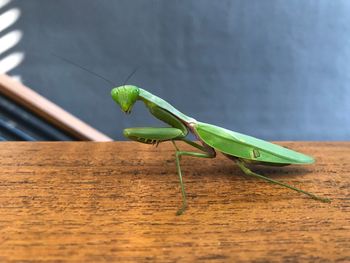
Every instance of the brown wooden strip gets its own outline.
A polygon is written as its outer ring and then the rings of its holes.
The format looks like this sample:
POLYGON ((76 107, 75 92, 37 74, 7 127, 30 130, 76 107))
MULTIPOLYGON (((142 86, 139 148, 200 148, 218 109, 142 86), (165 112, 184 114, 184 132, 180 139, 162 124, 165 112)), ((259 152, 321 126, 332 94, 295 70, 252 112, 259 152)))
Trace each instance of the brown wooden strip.
POLYGON ((12 79, 8 76, 0 73, 0 93, 8 97, 19 104, 33 112, 47 121, 81 140, 102 141, 112 141, 112 139, 79 119, 55 104, 19 82, 12 79))

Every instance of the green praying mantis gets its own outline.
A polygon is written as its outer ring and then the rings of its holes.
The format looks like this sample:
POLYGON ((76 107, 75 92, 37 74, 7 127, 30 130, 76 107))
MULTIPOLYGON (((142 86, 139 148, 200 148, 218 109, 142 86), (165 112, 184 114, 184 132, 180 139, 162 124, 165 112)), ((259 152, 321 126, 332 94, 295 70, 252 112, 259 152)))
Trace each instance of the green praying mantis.
POLYGON ((111 89, 111 94, 112 98, 120 107, 123 112, 130 114, 134 104, 138 100, 143 101, 145 105, 153 116, 170 126, 168 127, 152 127, 130 128, 124 129, 124 136, 135 141, 148 144, 157 144, 171 140, 175 148, 175 156, 177 171, 179 178, 182 196, 182 207, 177 211, 177 215, 181 215, 186 210, 187 204, 186 193, 181 170, 180 161, 182 156, 189 156, 201 158, 215 158, 217 150, 235 162, 246 175, 252 176, 274 184, 279 185, 309 196, 314 199, 324 202, 330 202, 330 199, 317 196, 311 193, 253 172, 247 165, 251 164, 255 165, 282 166, 293 164, 309 164, 314 162, 313 158, 303 154, 269 142, 236 132, 232 131, 210 124, 198 121, 186 115, 179 111, 167 102, 145 90, 132 85, 125 85, 111 89), (176 141, 181 141, 190 145, 201 152, 187 151, 182 151, 176 146, 176 141), (186 139, 190 132, 193 134, 200 143, 186 139))
MULTIPOLYGON (((153 127, 131 128, 124 129, 124 136, 135 141, 148 144, 157 144, 168 141, 172 142, 176 150, 175 155, 176 164, 182 195, 182 207, 177 211, 177 215, 181 215, 187 208, 187 202, 186 193, 181 171, 180 160, 182 156, 189 156, 201 158, 216 158, 216 151, 222 152, 225 156, 234 161, 245 174, 254 177, 264 180, 273 184, 279 185, 309 196, 313 199, 328 203, 332 200, 317 196, 311 193, 253 172, 247 165, 285 166, 292 164, 309 164, 314 162, 313 158, 303 154, 269 142, 213 125, 198 121, 182 113, 167 102, 145 90, 132 85, 124 85, 113 88, 111 92, 112 98, 120 107, 123 112, 130 114, 134 104, 139 100, 143 101, 145 105, 153 116, 169 125, 171 127, 153 127), (182 151, 176 146, 176 141, 182 141, 202 152, 182 151), (190 132, 196 137, 200 144, 187 138, 190 132)), ((113 82, 102 76, 74 62, 56 54, 53 55, 94 75, 115 86, 113 82)), ((136 72, 136 68, 127 78, 125 82, 136 72)))

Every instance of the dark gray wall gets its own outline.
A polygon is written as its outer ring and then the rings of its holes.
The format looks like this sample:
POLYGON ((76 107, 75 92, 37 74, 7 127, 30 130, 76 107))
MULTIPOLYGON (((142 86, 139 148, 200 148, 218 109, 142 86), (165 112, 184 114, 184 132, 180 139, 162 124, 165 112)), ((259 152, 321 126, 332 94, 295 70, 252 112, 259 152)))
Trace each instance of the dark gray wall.
POLYGON ((17 7, 21 10, 21 17, 12 28, 23 30, 23 39, 13 50, 23 50, 26 56, 24 62, 9 73, 21 75, 24 83, 102 131, 117 139, 122 139, 121 130, 126 127, 150 125, 158 125, 140 103, 131 116, 124 116, 111 99, 109 94, 112 87, 91 75, 50 55, 51 51, 66 57, 111 79, 118 84, 122 83, 127 75, 137 66, 142 67, 129 82, 152 92, 167 100, 180 110, 197 119, 269 140, 350 140, 350 1, 306 0, 275 1, 247 0, 238 1, 226 0, 215 1, 209 0, 184 1, 107 0, 91 1, 81 0, 41 1, 37 0, 25 1, 14 0, 1 10, 17 7))

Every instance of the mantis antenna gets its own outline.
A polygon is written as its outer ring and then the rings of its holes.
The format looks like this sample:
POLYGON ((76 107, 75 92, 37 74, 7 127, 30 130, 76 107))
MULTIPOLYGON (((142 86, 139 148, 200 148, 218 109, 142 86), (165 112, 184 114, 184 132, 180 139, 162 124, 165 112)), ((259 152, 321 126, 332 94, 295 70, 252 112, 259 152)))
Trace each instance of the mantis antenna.
POLYGON ((135 68, 128 76, 125 80, 123 85, 121 86, 125 86, 126 82, 135 74, 140 67, 139 66, 135 68))
POLYGON ((70 60, 66 58, 60 56, 54 53, 52 53, 52 55, 69 63, 85 71, 90 73, 91 74, 95 75, 95 76, 100 78, 101 79, 102 79, 108 83, 113 85, 114 86, 118 86, 110 80, 90 70, 70 60))
MULTIPOLYGON (((114 83, 114 82, 97 73, 82 66, 68 59, 54 53, 51 53, 52 55, 73 65, 101 79, 114 86, 118 86, 118 85, 114 83)), ((135 74, 140 67, 138 66, 131 72, 125 80, 123 85, 121 86, 125 86, 126 82, 135 74)))

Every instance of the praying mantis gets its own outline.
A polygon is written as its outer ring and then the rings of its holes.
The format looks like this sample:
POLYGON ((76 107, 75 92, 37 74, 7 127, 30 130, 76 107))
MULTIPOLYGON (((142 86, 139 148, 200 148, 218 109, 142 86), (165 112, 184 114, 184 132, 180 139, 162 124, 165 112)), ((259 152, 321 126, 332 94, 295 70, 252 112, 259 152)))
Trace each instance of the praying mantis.
MULTIPOLYGON (((175 148, 175 158, 182 196, 182 205, 176 214, 181 216, 187 207, 187 202, 186 193, 181 171, 180 160, 182 156, 189 156, 201 158, 215 158, 217 150, 235 162, 246 175, 261 179, 270 183, 282 186, 306 195, 316 200, 327 203, 331 202, 331 199, 320 197, 314 194, 253 172, 247 165, 284 166, 292 164, 310 164, 314 162, 313 158, 304 154, 300 153, 272 143, 210 124, 198 121, 193 118, 186 115, 179 111, 167 102, 145 90, 132 85, 125 85, 128 79, 138 70, 136 68, 127 78, 122 86, 116 87, 111 90, 111 95, 113 99, 120 107, 124 113, 130 114, 135 102, 139 100, 143 101, 145 105, 153 116, 169 125, 171 127, 153 127, 131 128, 124 129, 123 133, 125 137, 138 142, 157 145, 162 142, 171 141, 175 148), (182 151, 176 145, 175 141, 182 141, 202 152, 182 151), (189 140, 186 136, 192 133, 200 143, 189 140)), ((68 59, 56 54, 51 54, 61 59, 115 86, 113 82, 99 74, 88 69, 68 59)))
POLYGON ((153 116, 167 124, 169 127, 152 127, 130 128, 124 129, 123 134, 129 139, 142 143, 159 145, 157 144, 168 141, 172 142, 175 148, 175 158, 182 196, 182 205, 176 214, 180 215, 187 209, 187 201, 185 188, 181 169, 180 162, 182 156, 190 156, 200 158, 216 158, 216 151, 221 152, 227 157, 235 162, 246 175, 258 178, 274 184, 279 185, 309 196, 313 199, 325 202, 330 202, 330 199, 317 196, 311 193, 253 172, 247 165, 285 166, 292 164, 310 164, 314 162, 313 158, 309 156, 266 141, 236 132, 225 129, 214 125, 198 121, 193 118, 186 115, 179 111, 167 102, 145 90, 132 85, 124 85, 112 89, 111 94, 112 98, 120 107, 123 112, 130 114, 136 101, 143 101, 145 105, 153 116), (181 141, 190 145, 200 151, 182 151, 176 146, 176 141, 181 141), (191 132, 199 142, 189 140, 187 137, 191 132))

